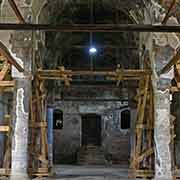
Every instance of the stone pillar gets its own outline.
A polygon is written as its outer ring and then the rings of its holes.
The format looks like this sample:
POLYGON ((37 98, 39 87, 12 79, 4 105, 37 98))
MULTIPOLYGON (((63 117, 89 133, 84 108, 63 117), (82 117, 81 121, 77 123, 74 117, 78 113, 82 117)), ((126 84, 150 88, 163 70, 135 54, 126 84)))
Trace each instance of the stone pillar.
POLYGON ((172 170, 171 155, 170 144, 171 140, 170 127, 170 97, 169 90, 162 91, 158 89, 155 93, 155 126, 154 130, 155 148, 155 180, 172 180, 172 170))
POLYGON ((14 41, 13 48, 12 47, 13 51, 15 49, 17 53, 19 58, 17 58, 14 54, 14 57, 19 64, 23 67, 25 71, 22 73, 18 72, 13 66, 12 69, 12 76, 15 80, 16 84, 15 83, 14 102, 14 115, 13 120, 14 124, 13 129, 12 155, 11 180, 29 180, 27 172, 28 168, 28 137, 29 119, 30 101, 32 90, 31 86, 32 80, 31 70, 32 56, 32 48, 30 44, 31 37, 29 33, 27 32, 18 32, 13 36, 18 37, 20 37, 16 39, 12 38, 14 41))
POLYGON ((14 95, 15 99, 14 100, 15 109, 14 118, 14 130, 12 148, 12 161, 11 180, 27 180, 29 179, 27 174, 28 160, 28 134, 29 114, 29 100, 30 96, 31 82, 29 78, 23 77, 25 78, 17 78, 16 81, 16 89, 14 95))

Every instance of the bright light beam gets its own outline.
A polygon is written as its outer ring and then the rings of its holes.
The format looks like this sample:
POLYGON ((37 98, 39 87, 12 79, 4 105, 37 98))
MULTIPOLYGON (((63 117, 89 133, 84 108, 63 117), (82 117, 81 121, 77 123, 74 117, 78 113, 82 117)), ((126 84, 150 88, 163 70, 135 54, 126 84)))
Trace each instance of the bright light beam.
POLYGON ((94 47, 90 47, 89 52, 90 54, 94 54, 97 53, 97 49, 94 47))

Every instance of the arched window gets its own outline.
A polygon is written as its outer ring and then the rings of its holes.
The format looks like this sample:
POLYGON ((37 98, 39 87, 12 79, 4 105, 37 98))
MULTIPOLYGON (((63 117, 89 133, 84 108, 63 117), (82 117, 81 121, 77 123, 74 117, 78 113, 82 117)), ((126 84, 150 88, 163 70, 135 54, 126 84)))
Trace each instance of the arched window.
POLYGON ((126 130, 126 129, 130 129, 130 118, 131 120, 130 110, 127 110, 127 109, 121 112, 121 129, 126 130))
POLYGON ((53 115, 53 128, 56 129, 62 129, 63 127, 63 112, 61 110, 57 109, 55 109, 53 115))

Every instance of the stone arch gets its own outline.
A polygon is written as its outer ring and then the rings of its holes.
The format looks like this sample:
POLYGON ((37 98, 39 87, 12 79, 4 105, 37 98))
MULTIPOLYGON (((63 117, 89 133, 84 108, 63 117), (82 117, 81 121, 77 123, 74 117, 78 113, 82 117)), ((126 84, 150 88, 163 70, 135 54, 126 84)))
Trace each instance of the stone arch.
MULTIPOLYGON (((127 68, 130 64, 136 68, 139 66, 139 54, 135 50, 139 47, 138 42, 139 36, 134 33, 115 33, 105 33, 105 35, 101 33, 92 32, 88 33, 55 33, 47 32, 46 41, 48 49, 47 54, 44 61, 45 66, 49 66, 49 68, 55 68, 59 66, 64 66, 69 69, 73 69, 79 68, 77 64, 81 64, 84 69, 89 69, 91 65, 91 60, 93 59, 94 66, 98 69, 105 68, 110 68, 115 69, 117 65, 122 63, 115 60, 121 59, 128 59, 132 61, 131 64, 124 60, 123 68, 127 68), (96 56, 92 58, 89 54, 89 50, 90 46, 96 46, 99 50, 96 56), (130 48, 132 53, 128 53, 128 47, 129 42, 134 48, 130 48), (122 45, 119 50, 115 47, 122 45), (48 60, 53 58, 53 62, 48 60), (52 42, 54 42, 53 48, 52 46, 52 42), (111 47, 107 46, 111 43, 111 47), (126 45, 125 49, 122 47, 126 45), (76 59, 76 61, 73 60, 76 59)), ((51 24, 111 24, 134 23, 125 12, 119 9, 114 9, 107 4, 102 3, 102 1, 97 2, 96 7, 94 7, 94 13, 93 22, 89 21, 91 11, 87 2, 82 4, 74 3, 72 7, 69 0, 69 4, 65 3, 62 9, 60 9, 57 4, 57 10, 55 9, 50 16, 52 21, 51 24), (72 10, 69 8, 71 6, 72 10), (58 8, 59 9, 58 13, 57 12, 58 8)))
POLYGON ((48 13, 48 4, 47 0, 42 0, 40 1, 44 1, 43 2, 39 4, 39 7, 37 11, 36 22, 40 24, 47 23, 48 23, 47 13, 48 15, 47 11, 48 13))

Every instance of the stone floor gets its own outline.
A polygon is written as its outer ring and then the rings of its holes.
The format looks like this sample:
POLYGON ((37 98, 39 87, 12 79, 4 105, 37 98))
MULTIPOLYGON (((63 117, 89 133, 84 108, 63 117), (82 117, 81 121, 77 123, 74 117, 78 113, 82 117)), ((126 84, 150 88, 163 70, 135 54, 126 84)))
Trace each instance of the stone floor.
POLYGON ((109 176, 110 177, 101 177, 97 176, 95 177, 87 176, 85 177, 81 177, 67 178, 56 178, 46 179, 49 180, 131 180, 127 178, 126 179, 124 178, 117 178, 109 176))
MULTIPOLYGON (((35 179, 38 180, 131 180, 129 179, 128 178, 128 169, 126 168, 122 168, 115 166, 116 167, 111 167, 93 166, 55 166, 54 170, 54 174, 52 177, 40 179, 38 178, 35 179)), ((130 179, 133 180, 135 179, 130 179)))

